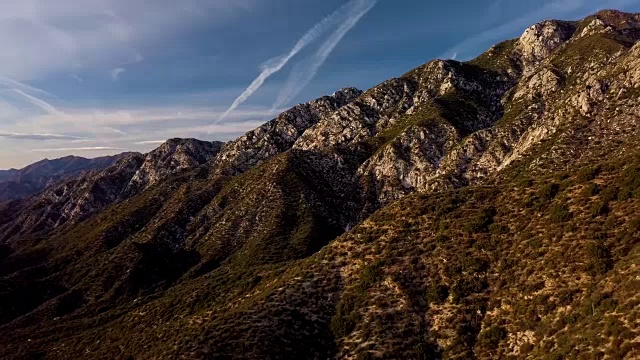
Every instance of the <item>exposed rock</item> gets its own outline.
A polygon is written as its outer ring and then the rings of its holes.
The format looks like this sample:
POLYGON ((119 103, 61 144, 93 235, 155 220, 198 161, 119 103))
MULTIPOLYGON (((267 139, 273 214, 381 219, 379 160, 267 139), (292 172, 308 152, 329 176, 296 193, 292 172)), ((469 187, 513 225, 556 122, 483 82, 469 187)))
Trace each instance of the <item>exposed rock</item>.
POLYGON ((126 192, 133 194, 137 193, 155 184, 171 175, 190 169, 194 168, 207 162, 216 156, 220 151, 223 145, 221 142, 211 142, 201 141, 194 139, 170 139, 159 147, 145 156, 144 162, 136 172, 127 186, 126 192))
POLYGON ((517 46, 521 53, 523 63, 525 64, 526 73, 533 71, 533 68, 571 38, 576 29, 575 23, 560 21, 544 21, 530 27, 524 32, 520 38, 517 46))
POLYGON ((353 88, 345 88, 331 95, 295 107, 279 115, 273 120, 233 141, 226 144, 211 165, 216 173, 230 172, 231 175, 236 175, 256 166, 268 159, 291 148, 295 142, 305 131, 330 114, 348 104, 362 94, 360 90, 353 88))

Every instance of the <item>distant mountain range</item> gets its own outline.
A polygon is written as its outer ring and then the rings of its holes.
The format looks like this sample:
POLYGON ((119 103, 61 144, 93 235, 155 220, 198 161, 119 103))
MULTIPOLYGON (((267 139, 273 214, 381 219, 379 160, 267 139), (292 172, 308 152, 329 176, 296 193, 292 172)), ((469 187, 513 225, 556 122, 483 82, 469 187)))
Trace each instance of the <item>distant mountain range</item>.
POLYGON ((35 194, 66 177, 76 175, 84 171, 102 169, 112 165, 126 154, 90 159, 74 156, 69 156, 62 158, 53 160, 45 159, 30 165, 22 169, 0 170, 0 202, 8 200, 20 198, 35 194))
POLYGON ((434 60, 364 92, 350 87, 294 108, 228 144, 175 138, 147 154, 126 154, 104 166, 53 180, 33 195, 0 203, 0 357, 10 359, 437 359, 640 358, 640 156, 640 15, 607 10, 578 21, 547 20, 529 27, 521 37, 498 44, 472 61, 434 60))

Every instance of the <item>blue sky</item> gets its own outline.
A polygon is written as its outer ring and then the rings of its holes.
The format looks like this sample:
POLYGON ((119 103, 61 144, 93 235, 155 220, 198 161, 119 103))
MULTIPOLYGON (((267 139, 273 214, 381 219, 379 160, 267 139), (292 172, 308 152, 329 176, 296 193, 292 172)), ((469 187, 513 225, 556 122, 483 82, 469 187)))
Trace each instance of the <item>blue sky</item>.
POLYGON ((20 167, 43 158, 55 158, 71 154, 92 157, 127 151, 149 151, 169 137, 193 137, 209 140, 230 140, 266 121, 279 111, 348 86, 366 89, 435 58, 471 59, 498 41, 519 36, 527 26, 545 18, 578 19, 605 7, 640 13, 640 0, 553 0, 533 1, 511 0, 460 0, 438 1, 410 0, 225 0, 0 0, 0 168, 20 167))

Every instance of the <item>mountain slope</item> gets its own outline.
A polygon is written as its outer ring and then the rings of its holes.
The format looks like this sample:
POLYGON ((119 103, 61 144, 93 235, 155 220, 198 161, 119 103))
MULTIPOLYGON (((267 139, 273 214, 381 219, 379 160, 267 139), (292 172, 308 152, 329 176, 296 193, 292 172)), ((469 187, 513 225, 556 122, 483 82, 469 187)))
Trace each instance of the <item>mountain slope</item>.
MULTIPOLYGON (((353 89, 295 108, 236 141, 226 144, 206 165, 170 177, 106 207, 85 221, 73 221, 52 231, 13 231, 4 237, 0 275, 1 355, 6 357, 87 358, 443 358, 640 357, 637 321, 638 212, 640 204, 639 109, 640 81, 640 15, 605 10, 578 22, 546 21, 528 28, 522 37, 499 44, 469 63, 436 60, 360 94, 353 89)), ((0 212, 1 223, 24 223, 35 210, 8 206, 0 212), (11 213, 26 217, 14 222, 11 213)))
POLYGON ((14 176, 18 171, 17 169, 10 169, 6 170, 0 170, 0 181, 1 181, 5 180, 14 176))
POLYGON ((149 154, 127 154, 113 165, 103 170, 84 173, 49 187, 42 193, 34 197, 0 205, 0 241, 7 241, 13 237, 51 230, 68 223, 72 224, 85 219, 108 206, 128 198, 152 186, 159 181, 173 175, 196 167, 205 163, 216 155, 222 147, 222 143, 201 141, 193 139, 171 139, 149 154))
POLYGON ((0 202, 26 197, 37 193, 41 191, 64 178, 76 175, 84 171, 104 169, 112 165, 127 154, 121 154, 119 155, 90 159, 74 156, 70 156, 53 160, 46 159, 30 165, 20 170, 15 169, 4 171, 0 171, 0 202))
POLYGON ((109 168, 97 173, 90 173, 76 179, 50 187, 47 191, 35 198, 0 206, 0 231, 0 241, 6 241, 13 237, 54 229, 66 223, 75 223, 113 204, 128 198, 173 175, 209 162, 213 180, 221 181, 227 176, 239 174, 279 153, 286 151, 301 134, 320 119, 348 103, 362 93, 358 89, 347 88, 325 97, 295 107, 255 130, 236 140, 226 144, 203 142, 196 140, 171 140, 147 155, 131 155, 109 168))

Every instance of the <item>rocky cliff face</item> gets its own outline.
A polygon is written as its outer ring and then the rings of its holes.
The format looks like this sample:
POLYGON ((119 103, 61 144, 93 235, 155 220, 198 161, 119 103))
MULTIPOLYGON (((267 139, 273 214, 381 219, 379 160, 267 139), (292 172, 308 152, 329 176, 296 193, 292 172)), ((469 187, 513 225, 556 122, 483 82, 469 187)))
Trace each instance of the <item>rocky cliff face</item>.
POLYGON ((135 194, 147 188, 156 184, 160 181, 167 178, 171 175, 195 168, 206 163, 217 155, 220 151, 224 144, 220 142, 206 142, 193 139, 171 139, 152 152, 146 155, 144 161, 130 181, 125 191, 126 193, 135 194))
POLYGON ((204 358, 332 358, 535 358, 551 354, 557 358, 588 356, 637 357, 637 279, 640 183, 639 177, 640 15, 605 10, 578 22, 546 21, 528 28, 521 37, 498 44, 471 62, 435 60, 362 93, 352 88, 294 108, 237 140, 224 145, 167 143, 152 156, 132 155, 106 170, 46 191, 47 196, 1 206, 0 271, 0 306, 0 354, 63 358, 76 353, 79 357, 204 358), (194 161, 200 145, 210 152, 194 161))
MULTIPOLYGON (((546 21, 528 28, 519 39, 502 43, 472 62, 435 61, 368 91, 358 99, 308 130, 294 145, 294 149, 332 152, 335 148, 350 149, 346 156, 352 158, 365 144, 368 149, 364 163, 349 171, 354 183, 373 188, 364 192, 374 195, 381 206, 412 192, 464 186, 482 181, 520 158, 536 145, 549 140, 571 120, 582 115, 608 119, 617 115, 611 112, 611 91, 621 94, 634 89, 632 63, 636 61, 637 33, 631 30, 638 16, 605 11, 579 22, 546 21)), ((620 136, 625 130, 634 135, 632 114, 627 114, 618 121, 616 135, 620 136)), ((628 107, 629 103, 617 96, 621 106, 628 107)), ((579 161, 573 153, 569 161, 579 161)), ((594 133, 607 131, 600 127, 594 133)), ((337 162, 348 162, 343 157, 337 162)))
POLYGON ((231 175, 236 175, 246 171, 273 157, 278 154, 290 149, 299 137, 308 129, 337 110, 350 103, 363 93, 359 90, 354 88, 345 88, 329 96, 323 97, 311 102, 299 105, 281 114, 275 119, 235 140, 226 144, 211 165, 215 174, 227 173, 231 175))

